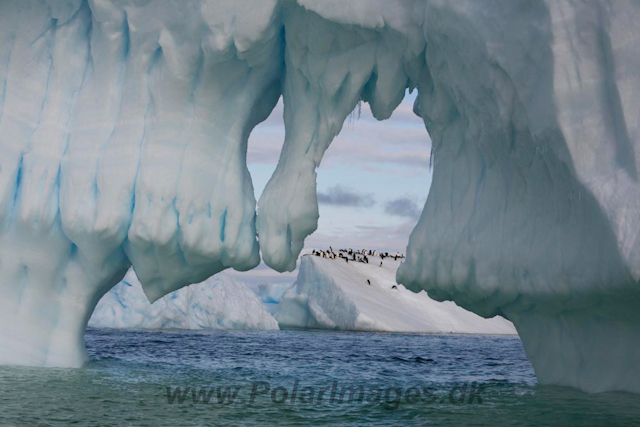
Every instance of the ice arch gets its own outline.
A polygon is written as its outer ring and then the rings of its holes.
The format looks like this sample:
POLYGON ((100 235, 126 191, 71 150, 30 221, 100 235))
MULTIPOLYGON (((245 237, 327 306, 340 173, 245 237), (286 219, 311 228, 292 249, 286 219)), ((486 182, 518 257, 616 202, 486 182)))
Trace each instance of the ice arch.
POLYGON ((388 118, 408 87, 419 91, 415 110, 424 120, 434 142, 436 161, 433 185, 421 219, 410 240, 407 261, 397 277, 403 283, 442 299, 451 299, 481 315, 503 314, 515 322, 541 382, 575 386, 590 391, 621 389, 638 392, 640 341, 639 297, 640 259, 640 190, 637 176, 640 48, 640 8, 630 0, 606 4, 595 1, 397 0, 293 0, 239 1, 27 0, 0 4, 0 363, 78 367, 85 359, 81 335, 96 301, 133 266, 151 300, 227 268, 250 269, 259 262, 259 248, 266 263, 278 270, 292 269, 303 241, 316 228, 315 168, 351 110, 361 98, 370 104, 376 119, 388 118), (279 164, 259 203, 258 215, 245 160, 248 135, 256 124, 265 119, 282 93, 284 99, 286 136, 279 164))

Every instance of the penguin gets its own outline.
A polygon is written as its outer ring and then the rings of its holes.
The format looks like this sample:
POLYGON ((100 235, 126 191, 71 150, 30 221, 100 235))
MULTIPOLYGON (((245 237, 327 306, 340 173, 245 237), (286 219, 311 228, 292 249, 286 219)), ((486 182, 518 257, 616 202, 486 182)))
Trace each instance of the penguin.
POLYGON ((384 266, 383 265, 382 261, 381 260, 380 267, 384 266))
POLYGON ((395 285, 393 285, 391 289, 397 289, 397 286, 395 285))
POLYGON ((369 285, 371 285, 371 283, 369 279, 367 279, 368 286, 369 285))

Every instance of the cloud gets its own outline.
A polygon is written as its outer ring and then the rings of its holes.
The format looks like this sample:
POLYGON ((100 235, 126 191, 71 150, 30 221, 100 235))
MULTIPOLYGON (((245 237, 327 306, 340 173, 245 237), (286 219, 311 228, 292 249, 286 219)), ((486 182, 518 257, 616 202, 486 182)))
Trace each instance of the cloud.
POLYGON ((328 189, 327 192, 318 192, 317 197, 319 203, 337 206, 350 207, 370 207, 374 205, 375 201, 372 194, 359 194, 351 191, 340 186, 335 186, 328 189))
POLYGON ((402 197, 390 201, 386 203, 385 208, 385 213, 389 215, 418 219, 420 217, 421 211, 416 201, 408 197, 402 197))

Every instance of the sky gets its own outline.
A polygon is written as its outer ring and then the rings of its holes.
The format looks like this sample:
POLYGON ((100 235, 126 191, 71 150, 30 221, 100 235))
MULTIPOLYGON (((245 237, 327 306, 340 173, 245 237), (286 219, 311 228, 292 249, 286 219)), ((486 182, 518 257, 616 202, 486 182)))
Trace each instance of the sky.
MULTIPOLYGON (((405 252, 409 236, 417 221, 426 200, 431 183, 429 164, 431 141, 422 121, 412 110, 415 94, 407 93, 404 100, 388 120, 378 121, 372 116, 368 104, 363 103, 360 117, 354 116, 346 121, 341 133, 332 142, 317 170, 317 190, 320 216, 317 231, 305 240, 305 249, 326 249, 330 244, 334 249, 346 247, 375 249, 393 252, 405 252)), ((284 128, 282 102, 279 102, 269 118, 255 128, 249 138, 247 160, 255 191, 257 201, 276 167, 285 133, 284 128)), ((250 285, 265 283, 293 283, 298 271, 280 274, 262 264, 254 270, 247 272, 228 271, 228 273, 250 285)))

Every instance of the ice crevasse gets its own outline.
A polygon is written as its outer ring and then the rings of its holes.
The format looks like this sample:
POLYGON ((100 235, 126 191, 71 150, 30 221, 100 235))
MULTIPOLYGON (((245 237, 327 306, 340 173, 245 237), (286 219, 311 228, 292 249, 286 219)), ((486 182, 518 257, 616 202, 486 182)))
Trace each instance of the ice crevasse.
POLYGON ((399 268, 398 282, 438 300, 450 300, 483 316, 503 315, 515 323, 541 383, 569 385, 589 391, 620 390, 640 392, 640 283, 640 188, 638 181, 640 94, 640 5, 632 1, 424 0, 289 0, 241 1, 25 0, 0 4, 0 362, 44 366, 79 366, 86 360, 82 333, 97 301, 133 267, 150 301, 228 268, 251 270, 262 259, 275 270, 292 270, 305 239, 318 226, 315 174, 323 154, 356 104, 363 99, 378 119, 388 119, 408 88, 419 92, 414 111, 421 116, 434 142, 434 181, 421 218, 410 239, 405 263, 399 268), (285 139, 279 163, 257 206, 245 158, 250 130, 267 117, 281 95, 284 102, 285 139))

